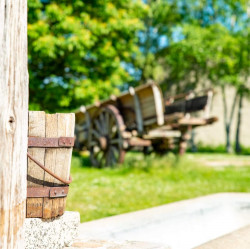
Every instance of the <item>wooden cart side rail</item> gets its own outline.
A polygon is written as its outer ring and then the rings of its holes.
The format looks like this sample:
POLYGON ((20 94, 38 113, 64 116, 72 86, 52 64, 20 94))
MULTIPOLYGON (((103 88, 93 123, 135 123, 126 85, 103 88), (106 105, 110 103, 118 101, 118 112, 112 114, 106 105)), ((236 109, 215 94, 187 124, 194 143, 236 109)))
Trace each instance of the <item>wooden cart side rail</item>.
POLYGON ((214 95, 215 91, 211 88, 206 88, 208 89, 204 89, 197 91, 192 91, 192 90, 185 93, 181 93, 173 96, 167 96, 165 99, 165 104, 171 104, 171 103, 180 99, 186 99, 199 96, 202 95, 206 95, 210 92, 212 92, 214 95))
POLYGON ((76 123, 79 124, 84 121, 86 112, 91 119, 97 113, 100 108, 106 106, 110 104, 116 107, 120 112, 124 119, 125 124, 127 125, 129 129, 135 124, 137 128, 139 134, 143 134, 145 126, 148 126, 148 122, 151 126, 153 120, 156 125, 160 125, 164 124, 164 102, 161 89, 159 87, 156 83, 151 82, 147 84, 140 86, 136 88, 130 87, 128 92, 126 92, 116 97, 117 96, 112 95, 110 99, 97 103, 93 105, 85 106, 87 107, 82 106, 78 112, 76 112, 76 123), (150 122, 146 121, 149 119, 151 119, 150 122), (154 119, 150 118, 154 115, 154 119))
POLYGON ((174 102, 170 104, 166 104, 165 109, 165 114, 171 114, 177 112, 182 112, 186 114, 196 113, 202 111, 203 113, 202 117, 207 118, 209 117, 209 113, 211 108, 213 93, 212 91, 208 91, 206 95, 198 96, 187 99, 181 99, 174 102))
MULTIPOLYGON (((81 109, 76 112, 77 113, 81 111, 81 112, 85 109, 87 110, 98 107, 109 104, 114 104, 117 100, 118 99, 130 94, 129 91, 125 91, 117 96, 112 94, 109 99, 104 100, 100 101, 97 101, 93 104, 85 106, 81 106, 80 108, 81 109)), ((141 90, 149 87, 156 84, 157 83, 151 82, 150 83, 144 84, 135 88, 134 88, 136 93, 137 92, 141 90)))
POLYGON ((217 117, 203 118, 198 118, 194 117, 186 118, 185 117, 180 119, 176 122, 171 124, 172 127, 176 129, 179 129, 180 127, 189 126, 195 127, 199 126, 203 126, 211 124, 217 121, 218 121, 218 119, 217 117))

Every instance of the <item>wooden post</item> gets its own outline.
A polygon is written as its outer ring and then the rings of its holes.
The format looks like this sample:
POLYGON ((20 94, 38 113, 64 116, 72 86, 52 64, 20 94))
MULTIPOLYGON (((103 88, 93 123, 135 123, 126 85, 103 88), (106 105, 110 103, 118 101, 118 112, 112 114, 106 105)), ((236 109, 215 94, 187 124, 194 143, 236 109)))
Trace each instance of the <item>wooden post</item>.
POLYGON ((181 126, 180 132, 181 130, 181 135, 179 141, 179 155, 181 155, 185 154, 187 146, 187 142, 190 138, 190 134, 189 134, 192 129, 192 126, 190 125, 182 127, 181 126))
POLYGON ((11 248, 25 248, 24 241, 24 231, 23 227, 25 216, 26 189, 27 183, 26 177, 27 171, 27 145, 28 111, 28 82, 27 59, 27 0, 0 0, 0 163, 1 161, 0 170, 0 248, 8 249, 11 248))

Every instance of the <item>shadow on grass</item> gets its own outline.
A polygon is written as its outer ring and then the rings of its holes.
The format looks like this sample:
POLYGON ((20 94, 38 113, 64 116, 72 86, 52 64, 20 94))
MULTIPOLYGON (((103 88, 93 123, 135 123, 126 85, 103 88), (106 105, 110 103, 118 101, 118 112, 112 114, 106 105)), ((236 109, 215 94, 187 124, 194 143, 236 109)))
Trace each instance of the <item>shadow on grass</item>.
POLYGON ((90 160, 89 156, 85 155, 83 155, 79 152, 74 150, 73 153, 73 157, 79 162, 76 162, 80 165, 78 166, 90 168, 93 167, 90 161, 90 160))

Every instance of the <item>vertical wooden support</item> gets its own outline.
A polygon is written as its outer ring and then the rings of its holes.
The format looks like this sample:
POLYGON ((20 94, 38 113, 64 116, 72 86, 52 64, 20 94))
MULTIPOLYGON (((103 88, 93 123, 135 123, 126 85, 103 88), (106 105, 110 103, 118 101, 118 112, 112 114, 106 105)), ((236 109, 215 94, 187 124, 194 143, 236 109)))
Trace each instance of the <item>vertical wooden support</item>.
POLYGON ((154 84, 152 84, 152 88, 154 97, 155 106, 157 122, 157 125, 160 126, 164 124, 164 113, 165 109, 164 102, 161 89, 160 89, 158 85, 154 84))
POLYGON ((134 104, 135 113, 136 117, 136 122, 138 135, 142 135, 143 131, 143 120, 141 110, 140 102, 138 97, 136 93, 134 88, 132 87, 129 88, 129 93, 133 96, 134 104))
POLYGON ((25 248, 24 241, 24 232, 23 225, 25 217, 26 182, 27 154, 28 97, 28 82, 27 59, 27 0, 0 0, 0 163, 1 161, 0 170, 0 248, 8 249, 11 248, 25 248))
POLYGON ((190 138, 190 134, 189 134, 192 129, 192 126, 188 125, 190 126, 185 126, 180 129, 181 133, 180 139, 179 142, 179 153, 180 155, 184 155, 186 151, 187 146, 187 142, 190 138))

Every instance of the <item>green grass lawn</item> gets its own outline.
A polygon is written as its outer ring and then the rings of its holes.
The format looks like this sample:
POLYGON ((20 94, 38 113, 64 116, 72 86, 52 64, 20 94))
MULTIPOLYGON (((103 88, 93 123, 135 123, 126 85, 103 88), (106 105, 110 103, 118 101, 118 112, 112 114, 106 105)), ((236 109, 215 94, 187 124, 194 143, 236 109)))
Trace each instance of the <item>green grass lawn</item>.
POLYGON ((125 163, 119 167, 114 169, 110 168, 100 169, 90 168, 88 158, 83 156, 73 156, 71 173, 73 180, 70 186, 70 191, 67 200, 67 210, 72 210, 80 212, 81 216, 81 222, 147 208, 168 203, 213 193, 224 192, 250 192, 250 156, 239 157, 223 154, 195 154, 187 153, 183 158, 179 159, 172 154, 160 157, 153 154, 145 157, 142 153, 135 153, 131 152, 126 155, 125 163), (243 161, 245 166, 211 167, 205 166, 207 161, 213 161, 220 161, 224 160, 231 165, 234 160, 243 161))

